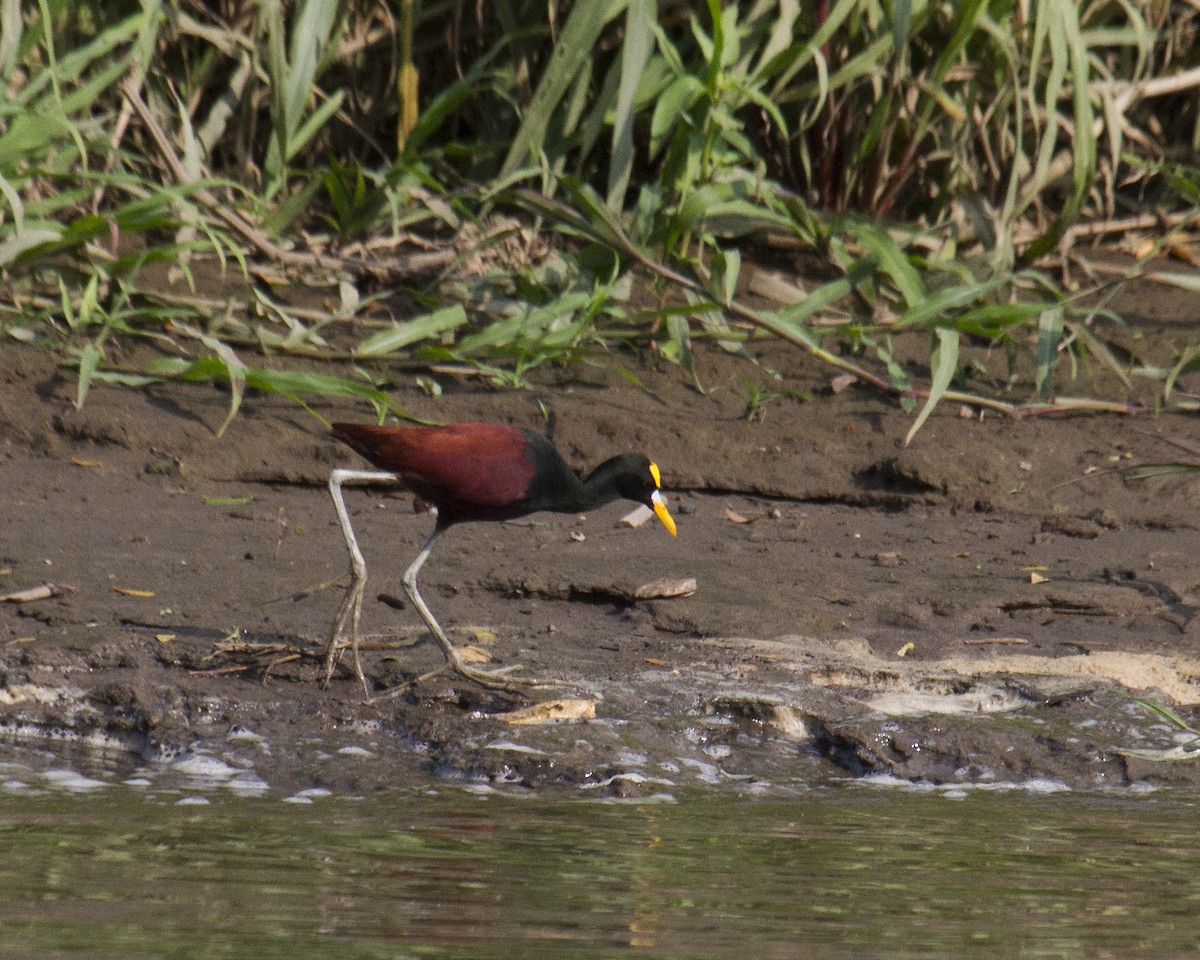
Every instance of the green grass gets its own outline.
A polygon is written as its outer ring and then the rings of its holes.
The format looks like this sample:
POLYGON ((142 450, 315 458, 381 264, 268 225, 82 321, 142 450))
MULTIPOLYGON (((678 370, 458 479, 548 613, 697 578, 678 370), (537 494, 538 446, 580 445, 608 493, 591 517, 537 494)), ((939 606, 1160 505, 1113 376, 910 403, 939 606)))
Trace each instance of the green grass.
MULTIPOLYGON (((834 0, 821 8, 785 0, 703 5, 637 0, 559 5, 513 0, 468 9, 448 2, 402 3, 388 16, 376 5, 315 0, 244 0, 215 10, 174 0, 0 2, 0 258, 2 335, 46 346, 78 370, 80 405, 96 380, 136 385, 150 378, 227 383, 233 417, 247 386, 300 397, 359 395, 386 416, 395 375, 454 365, 478 367, 498 383, 521 386, 532 369, 630 345, 656 350, 697 380, 695 341, 709 338, 738 351, 750 337, 776 337, 892 396, 915 414, 910 439, 937 403, 948 398, 1023 416, 1061 409, 1134 410, 1135 377, 1155 384, 1161 404, 1193 410, 1200 399, 1179 391, 1179 375, 1197 367, 1197 341, 1182 346, 1166 373, 1130 367, 1105 346, 1109 285, 1078 288, 1059 268, 1083 229, 1098 236, 1123 219, 1150 212, 1167 225, 1131 277, 1200 216, 1200 176, 1180 159, 1200 146, 1195 55, 1185 42, 1196 16, 1185 2, 1111 4, 834 0), (822 279, 797 302, 750 305, 737 294, 760 249, 783 242, 823 262, 822 279), (1067 399, 1058 394, 1078 364, 1106 367, 1123 386, 1115 396, 1067 399), (980 350, 1003 352, 1014 374, 1001 390, 971 376, 980 350), (161 355, 133 370, 116 364, 114 342, 137 341, 161 355), (340 306, 312 307, 290 292, 324 282, 340 306), (922 342, 927 364, 900 362, 900 338, 922 342), (393 318, 388 303, 417 303, 415 314, 393 318), (313 374, 313 359, 338 365, 313 374)), ((1170 283, 1195 284, 1193 277, 1159 270, 1170 283)))

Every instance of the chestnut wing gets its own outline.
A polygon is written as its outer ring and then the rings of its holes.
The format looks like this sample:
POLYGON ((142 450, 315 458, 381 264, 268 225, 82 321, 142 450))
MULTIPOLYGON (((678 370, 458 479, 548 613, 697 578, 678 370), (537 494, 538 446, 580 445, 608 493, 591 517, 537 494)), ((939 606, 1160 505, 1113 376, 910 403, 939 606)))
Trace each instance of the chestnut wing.
POLYGON ((334 435, 381 469, 393 472, 411 489, 432 504, 443 507, 468 507, 474 504, 497 509, 524 501, 537 465, 530 453, 528 436, 519 429, 501 425, 478 423, 460 423, 430 428, 392 428, 355 424, 334 424, 334 435))

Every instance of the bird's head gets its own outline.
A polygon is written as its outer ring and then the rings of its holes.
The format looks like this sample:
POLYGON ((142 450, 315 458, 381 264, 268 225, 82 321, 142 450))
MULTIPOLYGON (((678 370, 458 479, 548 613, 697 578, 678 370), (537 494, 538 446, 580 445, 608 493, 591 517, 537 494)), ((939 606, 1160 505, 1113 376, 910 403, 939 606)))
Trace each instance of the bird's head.
POLYGON ((611 461, 616 490, 621 497, 641 503, 653 510, 660 521, 672 536, 677 535, 676 525, 667 508, 666 500, 661 490, 661 475, 658 465, 642 454, 626 454, 611 461))

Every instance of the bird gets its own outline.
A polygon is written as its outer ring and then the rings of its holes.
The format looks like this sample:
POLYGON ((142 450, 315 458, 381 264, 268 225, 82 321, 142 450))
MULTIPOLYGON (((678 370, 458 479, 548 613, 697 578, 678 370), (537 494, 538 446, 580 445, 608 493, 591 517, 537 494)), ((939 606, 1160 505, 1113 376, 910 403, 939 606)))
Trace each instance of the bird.
POLYGON ((583 479, 573 472, 548 438, 534 431, 494 423, 462 422, 436 426, 381 426, 351 423, 332 423, 330 433, 380 470, 368 471, 339 468, 330 472, 329 487, 350 557, 352 579, 335 621, 326 653, 325 683, 332 677, 335 655, 349 619, 355 670, 369 699, 370 691, 359 660, 358 625, 366 579, 366 565, 347 513, 340 486, 347 481, 368 482, 399 481, 438 513, 433 531, 402 577, 405 592, 442 649, 449 667, 462 677, 491 689, 509 689, 515 684, 539 684, 536 680, 504 676, 515 667, 486 671, 468 665, 424 602, 417 587, 417 575, 439 538, 452 526, 470 521, 506 521, 543 511, 575 514, 625 498, 650 507, 672 537, 678 533, 662 492, 660 468, 644 454, 624 453, 604 461, 583 479))

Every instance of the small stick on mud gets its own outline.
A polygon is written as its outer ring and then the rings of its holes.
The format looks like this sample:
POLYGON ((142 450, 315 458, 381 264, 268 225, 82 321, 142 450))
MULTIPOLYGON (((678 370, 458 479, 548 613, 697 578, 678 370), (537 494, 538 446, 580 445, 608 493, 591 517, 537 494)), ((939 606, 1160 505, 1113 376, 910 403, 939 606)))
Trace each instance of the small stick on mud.
POLYGON ((52 583, 47 582, 38 586, 0 595, 0 602, 7 602, 22 603, 48 599, 58 595, 63 592, 59 587, 52 583))
POLYGON ((250 667, 244 664, 217 668, 200 670, 192 670, 188 673, 193 676, 216 676, 244 672, 250 667))

